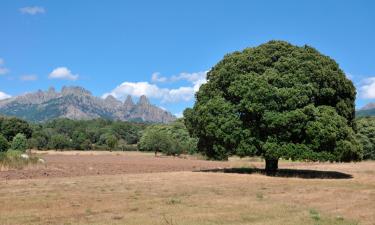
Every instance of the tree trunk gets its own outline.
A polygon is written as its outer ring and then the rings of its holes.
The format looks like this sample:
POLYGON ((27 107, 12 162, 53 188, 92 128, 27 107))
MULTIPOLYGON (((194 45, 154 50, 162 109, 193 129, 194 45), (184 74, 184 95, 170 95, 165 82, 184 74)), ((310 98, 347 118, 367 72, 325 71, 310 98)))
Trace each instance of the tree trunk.
POLYGON ((267 175, 273 175, 277 172, 278 168, 278 159, 265 159, 266 163, 266 165, 265 170, 267 175))

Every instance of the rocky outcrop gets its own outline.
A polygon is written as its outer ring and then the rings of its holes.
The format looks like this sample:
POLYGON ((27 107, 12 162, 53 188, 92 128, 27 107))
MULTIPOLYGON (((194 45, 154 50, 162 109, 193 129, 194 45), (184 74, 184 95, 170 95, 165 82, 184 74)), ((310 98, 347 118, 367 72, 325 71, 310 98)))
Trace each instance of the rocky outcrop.
POLYGON ((101 118, 126 121, 135 121, 168 123, 176 119, 172 114, 162 109, 151 104, 146 96, 141 96, 136 105, 129 95, 123 103, 110 95, 103 99, 94 96, 87 90, 81 87, 63 87, 61 92, 56 92, 53 87, 44 92, 40 90, 34 93, 31 93, 7 99, 0 101, 0 114, 19 117, 30 121, 39 122, 45 121, 57 118, 84 119, 88 119, 101 118))

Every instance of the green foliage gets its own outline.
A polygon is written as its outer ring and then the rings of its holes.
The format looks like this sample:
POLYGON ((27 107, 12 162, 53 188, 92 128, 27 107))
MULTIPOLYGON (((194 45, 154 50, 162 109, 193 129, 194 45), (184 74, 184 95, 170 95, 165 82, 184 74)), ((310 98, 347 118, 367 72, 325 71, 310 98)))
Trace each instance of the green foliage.
POLYGON ((31 137, 32 133, 32 129, 28 123, 29 122, 24 121, 24 120, 13 117, 0 117, 0 134, 1 134, 9 141, 11 141, 16 134, 20 133, 24 134, 27 138, 31 137))
POLYGON ((193 154, 197 152, 197 139, 190 137, 188 132, 182 120, 180 119, 170 124, 158 125, 149 126, 144 132, 142 136, 138 146, 140 150, 145 151, 152 151, 156 152, 159 151, 164 153, 168 155, 178 155, 182 153, 186 153, 193 154))
POLYGON ((27 145, 27 140, 25 135, 20 133, 18 133, 13 139, 11 145, 11 149, 16 151, 25 152, 28 146, 27 145))
POLYGON ((254 48, 248 48, 241 52, 235 52, 228 55, 208 72, 207 76, 208 82, 201 86, 196 95, 196 102, 193 108, 185 110, 184 114, 186 126, 191 134, 198 138, 198 149, 209 157, 217 159, 227 159, 229 155, 250 156, 262 156, 270 160, 282 158, 297 160, 301 159, 317 161, 343 161, 360 160, 362 156, 362 146, 357 142, 353 131, 354 123, 354 102, 356 93, 354 85, 347 78, 334 60, 321 54, 313 48, 308 46, 298 47, 282 41, 271 41, 254 48))
POLYGON ((169 155, 174 151, 173 147, 173 141, 172 139, 165 130, 161 129, 160 128, 159 126, 155 125, 156 126, 151 126, 146 129, 141 138, 138 146, 141 151, 154 151, 155 153, 160 152, 162 152, 169 155))
POLYGON ((371 159, 375 160, 375 117, 364 117, 356 120, 357 124, 357 137, 358 139, 361 143, 363 147, 364 154, 363 158, 366 159, 371 159))
POLYGON ((9 148, 9 144, 7 140, 4 136, 0 134, 0 152, 4 152, 8 150, 9 148))
POLYGON ((118 140, 115 136, 110 134, 111 135, 107 135, 106 138, 105 142, 107 146, 111 149, 115 149, 117 146, 118 140))
POLYGON ((58 149, 60 150, 67 149, 88 150, 93 149, 104 150, 117 148, 118 139, 126 142, 124 145, 128 146, 138 142, 142 131, 147 125, 120 121, 113 121, 101 119, 89 120, 81 120, 81 121, 66 119, 57 119, 40 124, 32 125, 33 131, 32 140, 29 141, 30 148, 43 149, 58 149))
POLYGON ((50 142, 49 140, 48 147, 49 149, 53 149, 60 150, 67 149, 71 146, 70 143, 69 139, 66 135, 62 134, 56 134, 52 136, 50 142))

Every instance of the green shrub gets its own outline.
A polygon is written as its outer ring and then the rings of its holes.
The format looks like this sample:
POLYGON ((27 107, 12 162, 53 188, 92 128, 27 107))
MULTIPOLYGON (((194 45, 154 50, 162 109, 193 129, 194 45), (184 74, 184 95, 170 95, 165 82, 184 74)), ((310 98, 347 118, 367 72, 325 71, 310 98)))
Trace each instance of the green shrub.
POLYGON ((14 150, 18 151, 25 152, 27 148, 27 140, 25 135, 20 133, 18 133, 13 139, 11 146, 11 149, 14 150))
POLYGON ((4 152, 8 150, 9 146, 9 144, 7 140, 4 136, 0 134, 0 152, 4 152))

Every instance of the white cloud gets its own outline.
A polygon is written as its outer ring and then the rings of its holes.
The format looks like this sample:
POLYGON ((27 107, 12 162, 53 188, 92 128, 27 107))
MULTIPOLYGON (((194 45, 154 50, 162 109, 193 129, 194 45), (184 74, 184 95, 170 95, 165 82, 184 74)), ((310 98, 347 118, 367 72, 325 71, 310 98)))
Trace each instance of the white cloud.
POLYGON ((152 74, 152 78, 151 78, 154 83, 159 82, 166 82, 168 80, 167 77, 163 77, 159 75, 161 74, 158 72, 156 72, 152 74))
MULTIPOLYGON (((161 88, 155 84, 151 84, 147 82, 124 82, 108 93, 106 93, 101 97, 105 98, 109 95, 115 96, 113 97, 123 100, 127 95, 131 95, 136 97, 140 97, 142 95, 146 95, 147 97, 161 100, 162 103, 170 102, 189 101, 193 99, 195 92, 197 92, 202 84, 206 82, 206 72, 200 72, 198 73, 191 73, 193 74, 184 73, 170 78, 166 78, 166 80, 175 80, 184 79, 190 82, 192 86, 185 86, 174 88, 161 88)), ((160 73, 154 76, 155 72, 152 78, 155 78, 152 80, 157 80, 156 78, 160 78, 160 73)))
POLYGON ((31 15, 41 14, 45 13, 46 10, 42 7, 38 6, 27 6, 29 7, 24 7, 19 9, 22 14, 26 14, 31 15))
POLYGON ((152 76, 151 80, 155 83, 158 82, 162 83, 165 82, 175 82, 181 80, 185 80, 192 83, 196 82, 200 80, 204 80, 206 79, 206 75, 208 71, 203 72, 202 70, 202 72, 190 73, 186 73, 186 72, 171 76, 172 77, 160 76, 162 75, 158 72, 153 73, 152 76))
POLYGON ((359 88, 359 97, 362 98, 367 99, 371 99, 375 98, 375 77, 370 77, 368 78, 367 78, 361 82, 361 86, 359 88))
POLYGON ((12 96, 0 91, 0 100, 7 99, 5 98, 9 98, 12 96))
POLYGON ((31 74, 29 75, 24 75, 20 77, 20 80, 25 81, 34 81, 38 79, 37 75, 31 74))
POLYGON ((9 72, 9 68, 8 70, 4 65, 5 63, 4 59, 0 58, 0 75, 4 75, 8 73, 9 72))
POLYGON ((72 74, 72 73, 68 68, 64 67, 58 67, 51 72, 48 77, 50 79, 58 79, 73 80, 77 80, 79 76, 78 74, 72 74))
POLYGON ((173 114, 178 118, 182 118, 183 116, 183 112, 181 112, 173 114))

